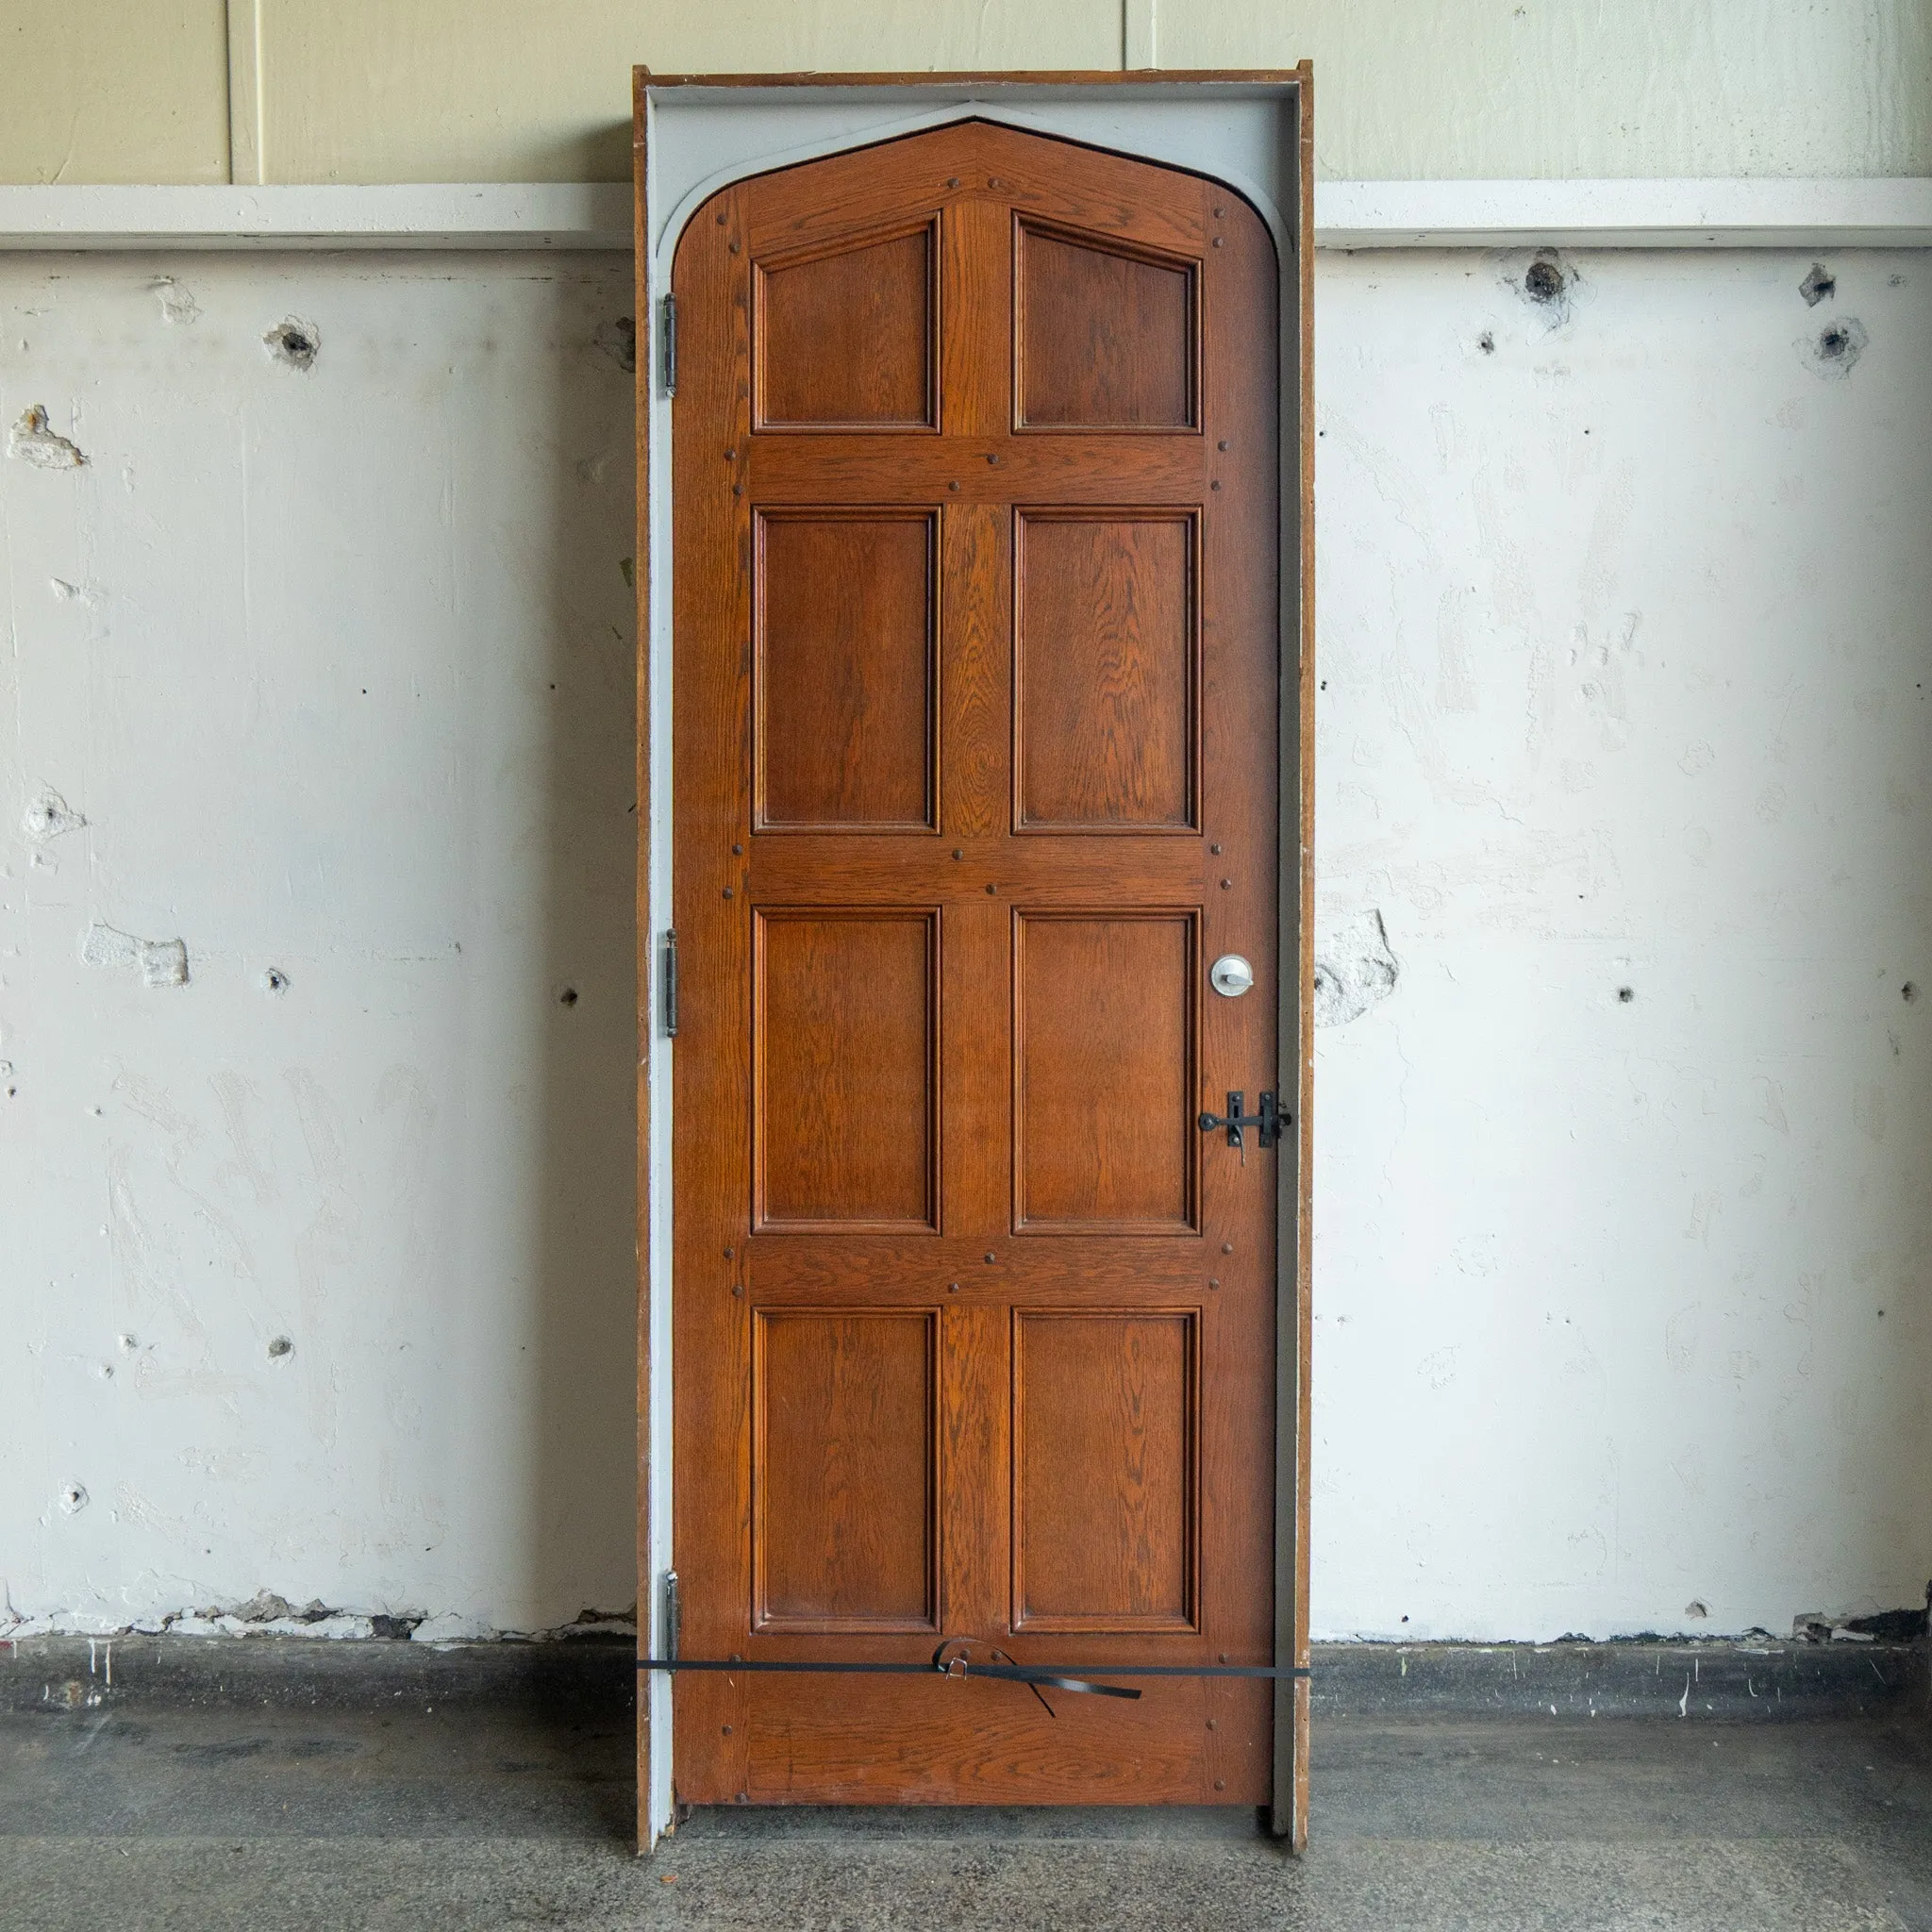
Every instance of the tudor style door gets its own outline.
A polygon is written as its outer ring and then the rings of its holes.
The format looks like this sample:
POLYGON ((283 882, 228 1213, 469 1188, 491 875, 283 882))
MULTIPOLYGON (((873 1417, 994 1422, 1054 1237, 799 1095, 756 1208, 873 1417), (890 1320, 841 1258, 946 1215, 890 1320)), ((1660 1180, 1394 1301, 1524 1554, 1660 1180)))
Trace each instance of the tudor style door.
MULTIPOLYGON (((1277 265, 1263 224, 1234 193, 1203 178, 984 123, 965 123, 741 182, 692 217, 675 262, 680 344, 674 416, 675 919, 684 968, 675 1077, 675 1546, 686 1658, 924 1662, 948 1636, 1042 1664, 1205 1666, 1274 1662, 1275 1152, 1197 1124, 1239 1089, 1252 1114, 1277 1064, 1277 265), (1254 991, 1224 997, 1209 972, 1228 953, 1250 962, 1254 991)), ((969 1678, 717 1672, 676 1677, 674 1782, 684 1802, 1269 1802, 1273 1686, 1254 1678, 1146 1678, 1135 1702, 969 1678)))

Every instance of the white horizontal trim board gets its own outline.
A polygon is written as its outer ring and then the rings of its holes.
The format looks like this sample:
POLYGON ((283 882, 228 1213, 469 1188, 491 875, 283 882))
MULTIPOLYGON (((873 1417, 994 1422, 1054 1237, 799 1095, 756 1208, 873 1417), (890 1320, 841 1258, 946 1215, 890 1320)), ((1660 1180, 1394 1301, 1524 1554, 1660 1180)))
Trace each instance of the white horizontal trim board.
MULTIPOLYGON (((1316 187, 1316 245, 1342 249, 1476 246, 1728 247, 1932 246, 1932 181, 1924 178, 1341 181, 1316 187)), ((320 248, 630 249, 633 236, 630 187, 621 183, 280 186, 0 186, 0 249, 22 250, 320 248)))
POLYGON ((100 250, 163 247, 205 249, 387 247, 408 248, 628 250, 632 245, 632 191, 628 183, 477 183, 290 186, 0 186, 0 248, 100 250))
POLYGON ((1923 178, 1357 181, 1318 184, 1315 190, 1317 247, 1351 249, 1437 246, 1770 247, 1932 245, 1932 181, 1923 178))

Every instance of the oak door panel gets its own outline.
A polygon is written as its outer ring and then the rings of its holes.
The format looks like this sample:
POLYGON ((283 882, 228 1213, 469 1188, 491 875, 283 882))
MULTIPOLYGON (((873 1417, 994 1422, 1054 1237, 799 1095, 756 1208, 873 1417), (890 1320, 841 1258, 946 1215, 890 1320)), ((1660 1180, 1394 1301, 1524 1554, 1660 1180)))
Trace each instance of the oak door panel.
POLYGON ((758 514, 755 663, 757 829, 767 830, 936 830, 938 732, 938 511, 766 508, 758 514))
MULTIPOLYGON (((675 902, 684 974, 674 1077, 675 1548, 687 1658, 926 1662, 941 1637, 1053 1665, 1266 1663, 1272 1655, 1274 1157, 1200 1134, 1197 1111, 1268 1085, 1276 1060, 1276 263, 1264 227, 1238 198, 1196 175, 971 121, 740 181, 697 210, 678 242, 679 377, 675 406, 675 902), (1258 990, 1238 1003, 1205 995, 1206 961, 1231 949, 1253 960, 1258 990)), ((1060 1696, 1051 1718, 1022 1686, 908 1676, 714 1671, 676 1678, 675 1783, 683 1803, 1262 1803, 1270 1796, 1269 1686, 1180 1677, 1145 1680, 1139 1702, 1060 1696)))
POLYGON ((1197 823, 1198 618, 1195 593, 1198 515, 1193 511, 1113 511, 1021 510, 1015 525, 1015 828, 1025 831, 1190 831, 1197 823))
POLYGON ((1197 915, 1187 911, 1073 914, 1024 910, 1015 918, 1014 1227, 1024 1234, 1194 1234, 1200 1136, 1194 1121, 1197 956, 1197 915))
POLYGON ((1106 237, 1058 230, 1022 217, 1015 225, 1018 295, 1016 428, 1066 430, 1191 430, 1197 423, 1196 275, 1193 261, 1128 247, 1106 237))
POLYGON ((983 1680, 957 1683, 935 1675, 926 1691, 938 1720, 923 1723, 890 1679, 842 1677, 835 1696, 815 1695, 797 1678, 778 1678, 760 1689, 761 1706, 746 1752, 747 1785, 769 1802, 796 1804, 1169 1805, 1231 1802, 1231 1793, 1266 1788, 1267 1707, 1259 1686, 1241 1686, 1227 1701, 1212 1703, 1197 1685, 1164 1686, 1137 1702, 1047 1692, 1056 1715, 1049 1719, 1024 1686, 983 1680))
POLYGON ((1191 1311, 1051 1310, 1016 1313, 1013 1386, 1013 1629, 1084 1632, 1192 1629, 1196 1623, 1196 1536, 1198 1521, 1196 1427, 1197 1316, 1191 1311))
POLYGON ((758 1310, 755 1340, 754 1629, 801 1632, 924 1631, 938 1628, 939 1565, 936 1310, 758 1310))
POLYGON ((754 1117, 756 1225, 764 1230, 841 1227, 849 1231, 890 1231, 938 1226, 938 914, 927 911, 840 911, 766 908, 758 912, 755 989, 756 1100, 754 1117))
POLYGON ((756 265, 755 362, 759 431, 845 429, 885 430, 929 429, 937 427, 938 219, 929 216, 908 230, 845 240, 831 247, 760 258, 756 265))

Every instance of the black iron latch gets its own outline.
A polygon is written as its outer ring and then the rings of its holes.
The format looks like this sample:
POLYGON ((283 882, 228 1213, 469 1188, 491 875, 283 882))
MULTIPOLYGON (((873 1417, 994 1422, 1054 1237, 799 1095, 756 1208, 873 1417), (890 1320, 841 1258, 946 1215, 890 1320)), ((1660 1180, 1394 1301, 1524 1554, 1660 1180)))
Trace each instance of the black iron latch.
POLYGON ((1258 1111, 1251 1117, 1243 1113, 1244 1092, 1231 1090, 1226 1096, 1226 1112, 1224 1116, 1203 1111, 1198 1118, 1199 1128, 1206 1133, 1225 1127, 1228 1145, 1245 1151, 1244 1130, 1250 1127, 1257 1128, 1257 1143, 1264 1148, 1275 1145, 1289 1123, 1289 1117, 1279 1109, 1276 1093, 1270 1091, 1261 1092, 1257 1100, 1258 1111))

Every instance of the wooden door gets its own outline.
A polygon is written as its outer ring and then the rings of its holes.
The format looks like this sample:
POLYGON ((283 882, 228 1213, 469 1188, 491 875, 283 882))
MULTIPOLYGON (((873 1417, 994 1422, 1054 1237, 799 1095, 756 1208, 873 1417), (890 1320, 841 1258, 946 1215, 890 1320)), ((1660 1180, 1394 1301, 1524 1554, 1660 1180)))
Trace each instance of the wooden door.
MULTIPOLYGON (((686 1658, 925 1661, 943 1637, 972 1637, 1024 1662, 1194 1667, 1274 1662, 1276 1153, 1196 1124, 1238 1088, 1253 1108, 1276 1069, 1278 530, 1276 260, 1262 222, 1230 191, 1199 177, 984 123, 965 123, 739 183, 691 219, 675 262, 679 346, 674 425, 675 924, 684 970, 675 1062, 675 1548, 686 1658), (1209 990, 1209 964, 1231 952, 1252 962, 1255 991, 1230 999, 1209 990)), ((682 1802, 1270 1802, 1273 1685, 1261 1679, 1150 1678, 1135 1703, 968 1678, 741 1673, 677 1675, 674 1778, 682 1802)))

